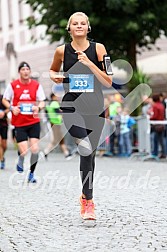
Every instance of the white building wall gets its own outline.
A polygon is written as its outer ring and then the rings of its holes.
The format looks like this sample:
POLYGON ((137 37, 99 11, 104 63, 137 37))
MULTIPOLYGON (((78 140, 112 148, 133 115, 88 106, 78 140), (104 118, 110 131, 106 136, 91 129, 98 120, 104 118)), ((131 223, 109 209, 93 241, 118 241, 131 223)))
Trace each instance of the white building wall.
MULTIPOLYGON (((17 78, 18 76, 17 70, 18 64, 22 61, 26 61, 30 64, 32 71, 32 75, 38 78, 39 82, 43 85, 46 95, 49 97, 53 83, 50 79, 48 74, 49 69, 57 43, 49 45, 48 39, 44 40, 39 39, 41 34, 44 34, 46 27, 42 26, 29 30, 25 20, 28 17, 33 13, 29 5, 22 3, 19 4, 19 0, 0 0, 0 19, 1 17, 0 25, 3 27, 0 27, 0 92, 3 92, 5 86, 1 84, 3 83, 8 84, 11 78, 17 78), (6 47, 8 43, 13 43, 17 56, 17 58, 13 58, 9 60, 6 55, 6 47), (36 38, 38 38, 35 44, 31 41, 32 34, 35 34, 36 38), (11 13, 11 17, 9 18, 9 13, 11 13), (11 24, 8 23, 10 19, 11 24)), ((37 18, 39 14, 35 12, 35 17, 37 18)))

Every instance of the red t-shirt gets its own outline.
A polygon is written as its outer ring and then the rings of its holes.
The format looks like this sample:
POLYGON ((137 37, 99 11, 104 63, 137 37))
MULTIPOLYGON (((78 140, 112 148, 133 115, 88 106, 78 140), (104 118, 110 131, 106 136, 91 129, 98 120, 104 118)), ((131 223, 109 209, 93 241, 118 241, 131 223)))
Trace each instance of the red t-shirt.
POLYGON ((165 118, 165 109, 164 105, 160 102, 155 102, 152 107, 153 114, 150 119, 151 120, 164 120, 165 118))
MULTIPOLYGON (((35 105, 37 100, 37 91, 39 87, 39 83, 37 81, 33 80, 29 81, 31 82, 27 84, 23 84, 18 80, 16 80, 11 83, 11 84, 13 91, 13 106, 21 106, 26 104, 35 105)), ((12 113, 12 125, 19 127, 23 126, 27 126, 33 124, 38 123, 40 120, 38 116, 34 116, 33 114, 25 114, 19 113, 17 116, 12 113)))

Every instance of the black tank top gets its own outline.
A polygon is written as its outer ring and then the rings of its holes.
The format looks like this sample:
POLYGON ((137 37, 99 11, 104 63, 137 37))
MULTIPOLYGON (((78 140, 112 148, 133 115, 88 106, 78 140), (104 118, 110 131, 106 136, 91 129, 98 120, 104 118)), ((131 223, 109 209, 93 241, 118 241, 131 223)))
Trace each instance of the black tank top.
MULTIPOLYGON (((69 43, 65 45, 64 58, 64 60, 63 71, 66 72, 77 62, 78 62, 77 55, 75 52, 74 48, 71 45, 71 43, 69 43)), ((96 51, 96 43, 90 41, 90 45, 89 46, 84 52, 87 56, 95 65, 101 69, 102 69, 101 61, 100 63, 98 60, 98 59, 96 51)))
MULTIPOLYGON (((63 68, 64 73, 67 78, 63 86, 66 93, 63 98, 63 101, 75 101, 77 98, 75 109, 76 110, 80 113, 87 114, 100 114, 103 110, 104 104, 104 100, 102 92, 102 84, 98 81, 96 77, 94 75, 94 92, 92 93, 80 93, 68 92, 69 88, 69 86, 67 82, 69 73, 83 73, 81 74, 86 73, 92 73, 88 67, 83 64, 79 62, 77 58, 78 56, 74 49, 71 45, 71 43, 69 43, 65 45, 64 57, 63 68)), ((89 46, 84 52, 87 56, 98 68, 102 70, 102 66, 101 62, 98 61, 98 59, 96 51, 96 43, 90 41, 90 45, 89 46)))

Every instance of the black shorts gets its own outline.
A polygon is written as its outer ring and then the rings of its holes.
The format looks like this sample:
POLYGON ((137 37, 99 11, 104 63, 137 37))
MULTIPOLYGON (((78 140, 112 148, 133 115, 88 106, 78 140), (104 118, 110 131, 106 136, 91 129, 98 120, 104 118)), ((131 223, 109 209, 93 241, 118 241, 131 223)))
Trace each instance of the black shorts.
POLYGON ((8 130, 8 126, 0 126, 0 135, 2 139, 7 140, 8 130))
POLYGON ((27 126, 19 127, 15 127, 15 135, 17 143, 21 142, 29 140, 27 139, 30 138, 35 138, 39 139, 40 137, 40 123, 36 123, 36 124, 29 125, 27 126))

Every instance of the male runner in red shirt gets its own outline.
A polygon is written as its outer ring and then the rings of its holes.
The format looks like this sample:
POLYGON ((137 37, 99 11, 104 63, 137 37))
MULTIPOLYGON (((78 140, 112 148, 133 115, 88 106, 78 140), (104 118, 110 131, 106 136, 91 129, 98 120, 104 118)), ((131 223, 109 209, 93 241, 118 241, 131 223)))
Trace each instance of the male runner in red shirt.
POLYGON ((3 103, 6 107, 10 109, 12 113, 12 119, 11 123, 15 126, 16 140, 17 141, 20 154, 17 165, 17 172, 23 172, 23 168, 24 158, 30 148, 31 153, 30 164, 30 171, 28 179, 28 182, 36 183, 36 179, 34 177, 34 171, 38 161, 39 146, 40 128, 40 118, 37 116, 41 109, 43 109, 45 104, 44 99, 45 101, 45 95, 42 87, 37 81, 30 78, 31 70, 29 64, 25 62, 21 62, 18 68, 18 70, 20 77, 8 85, 4 93, 3 98, 3 103))

